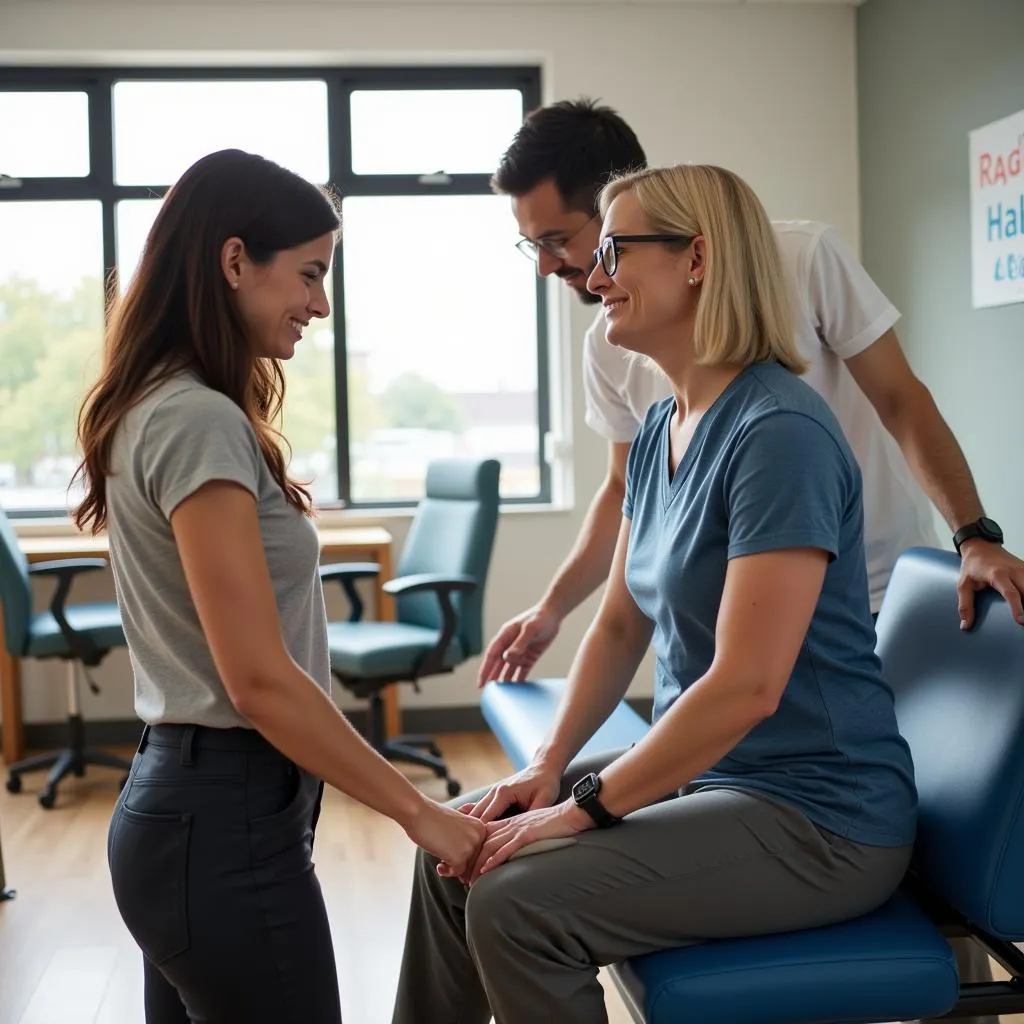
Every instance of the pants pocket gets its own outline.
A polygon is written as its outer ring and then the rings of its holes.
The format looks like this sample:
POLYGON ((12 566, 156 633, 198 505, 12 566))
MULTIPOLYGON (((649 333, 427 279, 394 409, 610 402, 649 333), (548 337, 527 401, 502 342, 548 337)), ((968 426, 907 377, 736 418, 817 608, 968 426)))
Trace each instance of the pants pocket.
POLYGON ((301 769, 290 768, 284 777, 273 782, 268 793, 260 798, 249 797, 249 806, 255 808, 262 804, 281 808, 272 813, 250 816, 248 820, 251 859, 254 865, 262 865, 272 861, 278 862, 283 858, 294 858, 297 865, 302 866, 309 861, 312 838, 312 828, 314 807, 319 790, 318 780, 301 769))
POLYGON ((187 877, 191 814, 152 814, 130 809, 121 802, 112 821, 109 845, 109 863, 115 900, 126 926, 141 949, 153 964, 159 965, 188 950, 190 943, 187 898, 187 877))

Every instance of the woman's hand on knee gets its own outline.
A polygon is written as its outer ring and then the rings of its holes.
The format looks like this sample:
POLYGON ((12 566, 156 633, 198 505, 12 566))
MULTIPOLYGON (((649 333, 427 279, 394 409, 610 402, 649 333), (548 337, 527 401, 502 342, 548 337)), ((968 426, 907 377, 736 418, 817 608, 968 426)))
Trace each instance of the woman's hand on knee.
POLYGON ((514 775, 496 784, 474 804, 463 805, 460 809, 463 813, 487 823, 537 809, 549 807, 556 801, 561 785, 561 774, 539 765, 531 765, 514 775))
POLYGON ((570 799, 555 806, 542 808, 505 820, 493 822, 487 826, 488 834, 478 853, 470 875, 466 880, 470 885, 483 874, 499 866, 523 848, 544 841, 550 842, 552 848, 560 845, 551 841, 573 837, 594 827, 594 821, 570 799))

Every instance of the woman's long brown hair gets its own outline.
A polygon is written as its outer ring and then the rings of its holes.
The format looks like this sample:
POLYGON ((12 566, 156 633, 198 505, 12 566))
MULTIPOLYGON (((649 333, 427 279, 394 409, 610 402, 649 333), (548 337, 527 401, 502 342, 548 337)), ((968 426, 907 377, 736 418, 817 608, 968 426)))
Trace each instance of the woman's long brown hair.
POLYGON ((148 392, 174 374, 190 370, 207 386, 226 395, 245 412, 255 431, 265 462, 291 504, 309 515, 313 501, 307 489, 288 477, 280 432, 272 425, 281 410, 285 391, 285 377, 278 360, 256 357, 221 268, 221 246, 231 237, 240 237, 251 260, 265 264, 277 253, 338 230, 341 218, 333 200, 317 187, 272 162, 236 149, 207 155, 192 166, 168 192, 150 232, 137 271, 119 301, 112 286, 102 374, 84 399, 77 424, 83 458, 74 476, 84 478, 85 497, 72 514, 77 527, 95 532, 107 525, 106 485, 114 436, 126 413, 148 392))

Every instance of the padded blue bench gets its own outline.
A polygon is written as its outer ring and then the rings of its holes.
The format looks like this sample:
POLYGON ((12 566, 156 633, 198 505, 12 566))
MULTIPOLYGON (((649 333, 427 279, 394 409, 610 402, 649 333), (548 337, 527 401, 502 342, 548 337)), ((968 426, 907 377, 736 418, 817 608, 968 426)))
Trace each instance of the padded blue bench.
MULTIPOLYGON (((561 695, 564 679, 544 679, 513 684, 490 683, 483 692, 481 706, 484 717, 508 757, 517 770, 529 763, 552 723, 561 695)), ((629 746, 640 740, 651 726, 625 702, 621 702, 580 752, 580 757, 629 746)))
MULTIPOLYGON (((640 956, 611 967, 612 974, 635 1020, 652 1024, 839 1024, 1024 1012, 1024 956, 1012 943, 1024 940, 1024 635, 995 591, 979 593, 977 624, 969 634, 959 630, 955 589, 960 563, 954 554, 916 548, 903 555, 894 572, 878 622, 878 650, 895 693, 900 728, 912 749, 920 801, 918 840, 913 866, 903 887, 880 909, 851 921, 827 927, 763 937, 716 941, 640 956), (947 936, 968 934, 978 939, 1012 976, 1009 982, 961 985, 947 936)), ((516 769, 526 765, 549 729, 560 695, 561 681, 546 680, 525 684, 487 684, 482 697, 482 711, 516 769)), ((622 703, 581 753, 589 754, 634 743, 648 725, 622 703)))

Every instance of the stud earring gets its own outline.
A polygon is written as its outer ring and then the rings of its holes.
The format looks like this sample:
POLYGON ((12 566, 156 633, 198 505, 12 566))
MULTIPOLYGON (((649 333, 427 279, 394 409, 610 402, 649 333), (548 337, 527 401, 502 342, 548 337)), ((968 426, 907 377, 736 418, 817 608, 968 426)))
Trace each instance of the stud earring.
POLYGON ((237 290, 239 286, 237 281, 232 281, 231 283, 231 287, 233 290, 237 290))
POLYGON ((697 283, 697 279, 692 276, 688 278, 688 284, 691 286, 695 286, 697 283))

